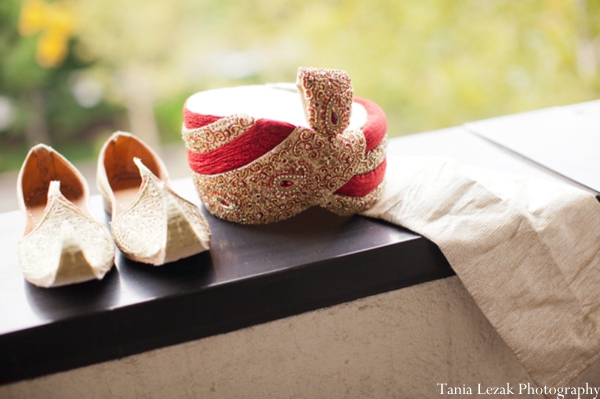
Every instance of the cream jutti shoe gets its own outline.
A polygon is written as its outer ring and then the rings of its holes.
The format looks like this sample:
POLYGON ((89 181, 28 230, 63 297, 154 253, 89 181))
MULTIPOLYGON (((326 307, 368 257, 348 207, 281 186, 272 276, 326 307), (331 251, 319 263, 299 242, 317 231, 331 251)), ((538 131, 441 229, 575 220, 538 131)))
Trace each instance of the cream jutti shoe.
POLYGON ((87 204, 89 195, 88 186, 80 172, 65 158, 49 146, 40 144, 33 147, 28 154, 18 176, 17 191, 20 207, 27 217, 24 235, 19 243, 18 250, 19 265, 26 280, 40 287, 56 287, 96 279, 102 279, 114 264, 114 243, 107 229, 90 215, 87 204))
POLYGON ((166 167, 155 152, 138 138, 131 134, 117 131, 110 137, 101 150, 98 165, 97 185, 104 198, 106 211, 112 215, 111 227, 114 239, 124 256, 132 260, 157 266, 199 253, 209 249, 210 231, 208 224, 198 207, 180 196, 171 188, 166 167))

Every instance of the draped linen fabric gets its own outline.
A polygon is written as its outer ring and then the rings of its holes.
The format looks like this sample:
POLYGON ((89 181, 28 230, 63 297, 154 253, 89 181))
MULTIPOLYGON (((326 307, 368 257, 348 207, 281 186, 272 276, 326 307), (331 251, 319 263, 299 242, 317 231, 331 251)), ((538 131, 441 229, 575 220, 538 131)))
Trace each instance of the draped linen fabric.
POLYGON ((558 387, 568 383, 600 357, 600 204, 593 195, 566 185, 469 167, 448 159, 388 156, 388 171, 381 199, 362 215, 385 220, 407 228, 422 235, 437 244, 472 297, 536 383, 541 386, 558 387))

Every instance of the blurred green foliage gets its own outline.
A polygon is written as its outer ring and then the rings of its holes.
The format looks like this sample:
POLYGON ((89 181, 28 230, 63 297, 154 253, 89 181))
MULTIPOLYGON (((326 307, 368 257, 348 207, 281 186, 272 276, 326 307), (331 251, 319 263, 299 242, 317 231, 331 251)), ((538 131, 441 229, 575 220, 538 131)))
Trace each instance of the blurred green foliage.
MULTIPOLYGON (((0 106, 0 118, 9 119, 9 123, 0 123, 0 171, 15 169, 20 166, 30 146, 41 141, 58 146, 71 160, 88 159, 97 154, 92 145, 93 136, 98 130, 100 125, 114 128, 124 112, 124 107, 118 104, 110 104, 102 101, 92 107, 85 107, 78 103, 73 93, 74 79, 92 67, 92 63, 77 56, 72 50, 59 68, 43 68, 36 62, 35 55, 39 34, 31 37, 23 37, 18 32, 18 24, 21 2, 14 0, 5 0, 0 3, 0 106)), ((69 44, 71 50, 78 46, 77 39, 73 39, 69 44)))
MULTIPOLYGON (((103 137, 115 130, 144 129, 153 125, 162 141, 178 141, 184 99, 197 91, 224 86, 294 80, 298 65, 345 69, 350 73, 356 95, 369 98, 381 105, 389 119, 389 136, 395 136, 440 128, 489 117, 600 98, 600 0, 529 0, 513 1, 491 0, 423 0, 418 2, 339 0, 283 0, 276 2, 265 0, 139 0, 117 1, 72 0, 79 24, 76 36, 70 41, 68 59, 57 69, 43 69, 35 63, 36 37, 23 37, 16 31, 21 3, 17 0, 0 1, 0 99, 8 98, 16 111, 9 126, 0 127, 0 170, 18 167, 27 149, 36 139, 33 115, 42 115, 47 131, 45 139, 60 150, 80 157, 94 156, 103 137)), ((148 132, 132 131, 142 136, 148 132)))

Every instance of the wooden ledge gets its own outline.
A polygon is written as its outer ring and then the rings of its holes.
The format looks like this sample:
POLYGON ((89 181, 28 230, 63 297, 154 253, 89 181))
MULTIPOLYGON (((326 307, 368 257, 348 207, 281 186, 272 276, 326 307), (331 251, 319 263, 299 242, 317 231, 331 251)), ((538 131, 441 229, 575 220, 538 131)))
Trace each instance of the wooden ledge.
MULTIPOLYGON (((102 280, 52 289, 39 288, 26 282, 20 273, 17 262, 17 243, 23 228, 22 213, 13 212, 0 215, 0 251, 4 254, 0 274, 0 353, 0 384, 70 369, 246 327, 260 323, 451 275, 452 271, 437 247, 420 236, 387 223, 358 216, 343 218, 315 208, 289 220, 270 225, 250 226, 232 224, 206 215, 213 233, 210 251, 159 268, 130 261, 118 254, 115 268, 102 280)), ((197 197, 190 179, 176 181, 176 190, 192 200, 197 197)), ((106 218, 99 197, 93 197, 91 206, 99 220, 106 218)))

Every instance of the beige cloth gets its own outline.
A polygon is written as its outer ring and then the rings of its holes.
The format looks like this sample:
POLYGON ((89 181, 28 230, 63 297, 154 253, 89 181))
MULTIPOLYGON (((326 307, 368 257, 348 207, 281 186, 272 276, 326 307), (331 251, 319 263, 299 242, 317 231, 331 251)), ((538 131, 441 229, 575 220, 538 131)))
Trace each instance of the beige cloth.
POLYGON ((477 304, 538 385, 552 387, 564 386, 600 356, 600 203, 589 193, 564 185, 466 167, 448 159, 405 158, 389 158, 386 185, 382 199, 363 215, 382 219, 405 227, 422 235, 437 244, 477 304))

